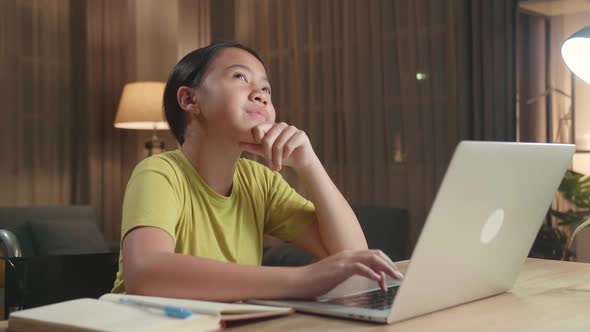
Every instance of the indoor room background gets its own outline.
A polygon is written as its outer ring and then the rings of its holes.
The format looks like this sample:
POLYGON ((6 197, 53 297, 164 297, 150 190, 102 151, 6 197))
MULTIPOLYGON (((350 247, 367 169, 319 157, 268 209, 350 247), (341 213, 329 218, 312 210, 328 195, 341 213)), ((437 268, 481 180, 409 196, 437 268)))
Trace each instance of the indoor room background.
MULTIPOLYGON (((114 128, 113 123, 124 84, 137 81, 165 81, 172 67, 186 53, 217 40, 233 38, 257 50, 265 62, 273 88, 273 99, 279 119, 305 130, 332 179, 352 205, 394 207, 409 211, 408 248, 413 248, 456 144, 461 140, 530 141, 553 141, 559 126, 547 127, 547 111, 532 111, 526 101, 544 92, 549 85, 530 75, 545 75, 545 59, 537 59, 536 46, 518 42, 524 33, 523 23, 539 19, 543 29, 549 16, 552 30, 551 67, 567 95, 573 79, 560 62, 558 44, 579 28, 570 27, 563 13, 545 15, 511 0, 71 0, 0 0, 0 97, 4 104, 0 113, 2 161, 0 165, 0 207, 91 205, 96 209, 101 230, 108 240, 119 240, 123 193, 133 167, 147 155, 142 145, 152 132, 114 128), (535 63, 542 69, 529 69, 535 63)), ((556 98, 550 117, 557 124, 569 101, 556 98)), ((305 191, 294 174, 285 169, 283 176, 305 195, 305 191)), ((168 150, 177 148, 171 133, 161 132, 168 150)))

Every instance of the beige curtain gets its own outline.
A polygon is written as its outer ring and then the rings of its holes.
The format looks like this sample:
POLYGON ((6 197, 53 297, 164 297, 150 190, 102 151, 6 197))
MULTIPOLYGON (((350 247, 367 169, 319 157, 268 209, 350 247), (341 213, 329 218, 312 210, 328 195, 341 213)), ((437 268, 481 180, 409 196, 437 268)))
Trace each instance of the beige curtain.
MULTIPOLYGON (((145 155, 143 143, 151 133, 114 129, 113 122, 123 85, 144 76, 138 65, 136 20, 139 10, 147 2, 135 0, 102 0, 98 1, 70 0, 0 0, 0 95, 4 103, 0 112, 2 159, 0 166, 0 206, 16 206, 90 204, 96 209, 102 229, 108 240, 119 239, 122 201, 125 187, 132 170, 145 155)), ((209 44, 209 0, 171 2, 178 11, 173 29, 178 32, 171 43, 178 46, 172 53, 181 56, 188 51, 209 44)), ((159 59, 162 54, 150 54, 149 60, 159 59)), ((152 1, 149 5, 158 6, 162 3, 152 1)), ((166 73, 172 69, 168 68, 157 68, 166 73)), ((169 149, 176 148, 175 144, 168 144, 169 149)), ((163 132, 165 140, 172 137, 163 132)), ((142 41, 144 47, 151 39, 142 41)))
MULTIPOLYGON (((316 151, 334 180, 352 204, 392 206, 408 209, 411 217, 410 244, 415 243, 455 145, 461 139, 512 139, 514 112, 513 83, 513 36, 514 2, 509 0, 241 0, 178 0, 178 57, 213 40, 237 39, 258 50, 265 60, 274 89, 274 99, 280 120, 294 124, 308 132, 316 151)), ((137 46, 133 29, 138 0, 65 1, 0 0, 0 76, 5 111, 0 112, 4 151, 0 205, 20 205, 91 204, 98 210, 106 238, 118 239, 123 192, 132 168, 143 156, 141 134, 112 128, 112 123, 122 87, 137 76, 137 46)), ((285 173, 286 178, 301 189, 295 174, 285 173)))
MULTIPOLYGON (((454 148, 460 139, 514 139, 514 104, 513 61, 510 57, 514 41, 513 35, 514 5, 512 1, 406 0, 242 0, 233 2, 234 29, 213 29, 213 39, 235 38, 257 49, 264 59, 274 88, 273 99, 278 111, 278 119, 296 125, 307 132, 318 155, 334 181, 352 204, 389 206, 409 209, 411 219, 410 245, 416 241, 454 148)), ((212 9, 213 20, 228 19, 232 2, 226 0, 212 9)), ((294 174, 286 173, 287 179, 302 190, 294 174)))
MULTIPOLYGON (((87 176, 90 203, 100 211, 105 235, 112 239, 118 239, 120 235, 121 211, 124 192, 129 177, 136 164, 145 157, 143 142, 149 137, 149 133, 115 129, 113 122, 123 85, 143 76, 142 69, 135 66, 141 54, 137 54, 134 17, 137 7, 142 5, 142 1, 128 1, 112 0, 108 1, 87 1, 87 51, 88 95, 86 99, 89 108, 88 119, 91 135, 88 154, 89 166, 87 176)), ((190 50, 206 45, 209 41, 209 32, 206 28, 209 22, 208 1, 193 1, 179 0, 178 5, 178 39, 171 42, 178 45, 177 51, 180 57, 190 50)), ((160 133, 166 140, 168 150, 177 148, 168 133, 160 133)), ((171 71, 171 67, 162 70, 166 72, 171 71)), ((81 182, 87 182, 82 177, 81 182)))
POLYGON ((71 170, 70 131, 72 125, 70 115, 73 110, 70 100, 76 89, 71 77, 72 69, 70 49, 70 9, 68 0, 43 1, 39 0, 0 0, 0 98, 2 105, 0 112, 0 145, 2 153, 0 165, 0 206, 63 205, 70 203, 71 170))
POLYGON ((77 158, 87 161, 87 166, 81 168, 77 181, 82 184, 81 203, 89 203, 97 210, 105 237, 116 240, 119 236, 120 230, 121 208, 124 190, 133 167, 138 160, 138 147, 142 145, 137 138, 137 133, 133 131, 114 129, 113 122, 122 89, 125 83, 135 80, 134 2, 117 0, 86 1, 86 37, 85 57, 86 91, 84 109, 79 119, 81 140, 76 143, 77 158))
MULTIPOLYGON (((235 26, 234 37, 258 50, 265 60, 274 89, 273 97, 280 120, 294 124, 307 132, 318 155, 334 181, 352 204, 389 206, 409 209, 412 220, 410 242, 416 238, 452 150, 461 135, 460 118, 457 109, 458 84, 456 44, 459 38, 454 19, 458 5, 451 1, 399 1, 385 0, 357 1, 325 0, 321 1, 303 0, 265 1, 243 0, 235 2, 235 26)), ((285 175, 298 186, 292 174, 285 175)))
MULTIPOLYGON (((85 121, 87 128, 88 142, 78 144, 78 152, 82 160, 88 160, 88 169, 78 179, 79 183, 83 183, 82 192, 88 194, 87 198, 81 197, 82 201, 86 200, 99 211, 105 236, 110 239, 120 239, 121 211, 125 187, 132 171, 136 164, 145 157, 144 143, 150 133, 116 129, 112 126, 123 85, 145 75, 142 68, 135 66, 141 56, 136 48, 135 15, 142 1, 126 0, 86 1, 86 59, 87 87, 85 121)), ((177 3, 178 13, 178 36, 171 44, 177 44, 179 57, 189 50, 206 45, 209 41, 209 31, 201 28, 209 26, 208 1, 189 1, 181 0, 177 3)), ((168 133, 160 133, 166 139, 167 149, 177 148, 168 133)), ((166 77, 150 77, 150 79, 166 80, 166 77)), ((169 67, 158 71, 169 72, 173 63, 169 67)), ((154 36, 155 43, 162 37, 154 36)), ((151 5, 162 5, 153 1, 151 5)), ((167 21, 153 24, 166 24, 167 21)), ((152 60, 159 55, 154 54, 152 60)), ((169 61, 165 58, 162 63, 169 61)))
POLYGON ((208 45, 211 41, 210 0, 178 0, 178 60, 188 53, 194 50, 208 45))

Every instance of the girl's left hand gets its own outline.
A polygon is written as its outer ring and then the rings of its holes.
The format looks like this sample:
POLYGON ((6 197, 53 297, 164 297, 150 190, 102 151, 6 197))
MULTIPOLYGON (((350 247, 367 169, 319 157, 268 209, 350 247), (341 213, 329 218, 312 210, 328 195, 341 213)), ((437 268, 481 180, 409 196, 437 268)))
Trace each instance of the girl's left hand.
POLYGON ((312 147, 309 139, 305 132, 283 122, 271 124, 262 124, 257 126, 252 129, 253 140, 257 143, 240 143, 240 147, 245 151, 263 157, 270 163, 270 167, 276 171, 280 171, 283 165, 294 168, 296 171, 311 165, 318 160, 312 147))

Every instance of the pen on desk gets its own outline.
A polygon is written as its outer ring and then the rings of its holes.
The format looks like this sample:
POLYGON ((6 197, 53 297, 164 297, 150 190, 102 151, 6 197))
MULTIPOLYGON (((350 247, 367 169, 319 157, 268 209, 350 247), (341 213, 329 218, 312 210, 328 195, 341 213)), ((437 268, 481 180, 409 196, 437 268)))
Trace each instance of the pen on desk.
POLYGON ((147 308, 154 309, 162 310, 167 316, 177 318, 186 318, 190 317, 193 313, 191 310, 184 308, 175 306, 158 304, 127 298, 119 298, 120 303, 130 305, 147 308))

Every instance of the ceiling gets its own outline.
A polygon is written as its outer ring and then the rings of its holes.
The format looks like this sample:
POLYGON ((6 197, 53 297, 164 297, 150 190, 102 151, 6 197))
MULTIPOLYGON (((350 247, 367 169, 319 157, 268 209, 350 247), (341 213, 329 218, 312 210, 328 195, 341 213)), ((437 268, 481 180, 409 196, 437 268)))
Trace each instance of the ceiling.
POLYGON ((590 0, 522 0, 518 2, 520 8, 526 11, 547 16, 552 16, 567 15, 590 11, 590 0))

